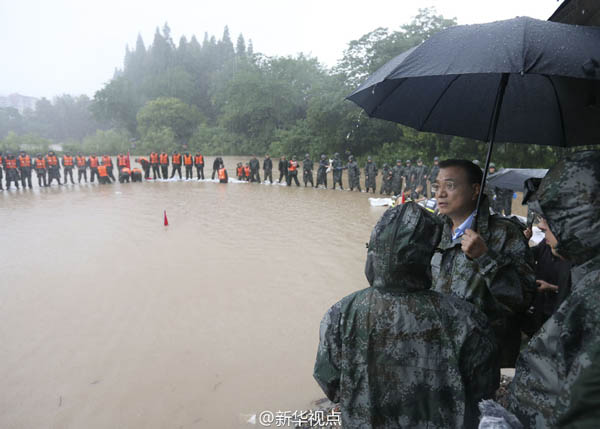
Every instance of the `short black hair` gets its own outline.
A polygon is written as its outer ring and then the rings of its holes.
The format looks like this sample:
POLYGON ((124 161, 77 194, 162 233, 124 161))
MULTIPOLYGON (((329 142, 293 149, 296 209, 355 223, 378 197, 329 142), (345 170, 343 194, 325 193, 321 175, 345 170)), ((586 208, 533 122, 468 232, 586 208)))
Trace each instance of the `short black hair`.
POLYGON ((468 160, 462 159, 450 159, 439 162, 439 169, 454 167, 460 168, 464 170, 466 174, 468 182, 471 184, 481 184, 483 176, 483 172, 481 168, 472 162, 468 160))

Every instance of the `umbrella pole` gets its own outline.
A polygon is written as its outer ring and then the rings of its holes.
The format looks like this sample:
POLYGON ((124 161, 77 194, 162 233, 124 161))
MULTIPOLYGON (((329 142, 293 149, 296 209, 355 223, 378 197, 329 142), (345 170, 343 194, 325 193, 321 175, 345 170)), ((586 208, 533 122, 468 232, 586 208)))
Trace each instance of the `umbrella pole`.
POLYGON ((509 75, 508 73, 503 73, 500 80, 496 97, 492 119, 488 133, 488 148, 485 165, 483 172, 482 181, 480 186, 480 190, 477 201, 473 223, 475 232, 478 230, 478 222, 480 206, 483 198, 486 181, 493 148, 496 131, 502 104, 509 75))

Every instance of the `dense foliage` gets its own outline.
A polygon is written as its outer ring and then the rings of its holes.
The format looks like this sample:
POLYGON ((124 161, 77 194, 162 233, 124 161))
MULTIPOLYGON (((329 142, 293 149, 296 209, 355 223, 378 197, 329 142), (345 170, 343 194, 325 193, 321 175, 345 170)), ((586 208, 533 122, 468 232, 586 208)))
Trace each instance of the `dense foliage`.
MULTIPOLYGON (((156 30, 152 44, 147 47, 139 36, 135 48, 126 50, 123 68, 90 100, 86 97, 57 97, 52 104, 43 98, 34 111, 26 111, 22 116, 14 109, 0 109, 0 137, 5 137, 0 146, 8 148, 39 137, 46 146, 50 141, 65 143, 67 149, 113 153, 129 149, 139 152, 183 147, 209 155, 245 154, 302 155, 307 152, 316 158, 320 153, 351 152, 361 158, 371 155, 380 163, 422 156, 428 163, 434 156, 484 159, 485 144, 456 137, 422 133, 400 125, 366 117, 359 108, 344 98, 367 76, 396 55, 420 43, 437 31, 456 24, 455 19, 446 19, 430 9, 422 9, 412 22, 392 31, 386 28, 378 28, 356 40, 351 41, 337 65, 331 69, 324 67, 317 59, 301 54, 294 57, 268 57, 254 51, 251 41, 247 43, 241 34, 233 44, 227 26, 219 40, 206 34, 202 42, 184 37, 174 43, 168 25, 156 30)), ((515 167, 539 167, 551 165, 556 159, 558 150, 539 146, 503 144, 494 151, 494 160, 499 164, 515 167)))

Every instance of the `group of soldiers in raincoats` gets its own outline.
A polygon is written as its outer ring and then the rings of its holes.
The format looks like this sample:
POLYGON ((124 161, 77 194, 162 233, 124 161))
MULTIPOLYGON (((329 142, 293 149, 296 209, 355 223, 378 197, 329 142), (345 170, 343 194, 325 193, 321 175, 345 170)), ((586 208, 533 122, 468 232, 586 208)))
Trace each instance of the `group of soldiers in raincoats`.
MULTIPOLYGON (((410 194, 411 198, 416 199, 422 196, 428 196, 427 181, 436 179, 438 168, 438 157, 435 157, 433 166, 429 169, 420 158, 414 167, 409 159, 403 167, 402 161, 397 161, 397 165, 392 169, 387 164, 383 164, 382 175, 382 186, 379 194, 398 195, 404 190, 410 194)), ((317 187, 321 186, 328 188, 328 172, 332 171, 333 189, 339 188, 343 189, 342 177, 344 169, 348 171, 348 184, 351 191, 355 190, 362 191, 360 180, 361 174, 361 168, 353 155, 348 155, 347 164, 342 160, 339 153, 335 153, 331 160, 324 154, 320 155, 315 184, 313 180, 314 162, 307 153, 302 163, 303 181, 305 186, 317 187)), ((290 161, 284 156, 281 156, 278 167, 280 173, 279 183, 285 180, 289 186, 294 180, 299 187, 297 176, 298 166, 295 155, 290 161)), ((365 192, 376 192, 376 181, 379 171, 375 162, 370 155, 363 168, 365 176, 365 192)), ((265 180, 272 175, 272 162, 267 154, 263 166, 265 173, 265 180)), ((239 172, 243 174, 243 170, 239 169, 240 165, 238 165, 239 172)), ((258 173, 258 165, 255 172, 258 173)))
MULTIPOLYGON (((493 399, 499 385, 500 368, 515 367, 517 372, 509 387, 506 411, 494 417, 498 428, 597 427, 600 417, 600 248, 600 151, 586 151, 572 154, 552 167, 535 192, 528 199, 529 208, 544 218, 557 241, 556 250, 561 257, 571 262, 572 289, 557 310, 521 350, 520 320, 530 305, 536 292, 532 253, 523 234, 523 227, 511 219, 490 212, 488 197, 484 195, 478 217, 471 216, 455 229, 449 216, 432 214, 412 201, 387 210, 373 230, 367 250, 365 274, 370 286, 345 297, 330 308, 322 320, 314 376, 329 399, 341 406, 343 428, 389 427, 424 428, 473 428, 479 426, 479 409, 485 408, 483 400, 493 399)), ((432 182, 441 201, 449 201, 448 192, 463 189, 465 195, 477 199, 481 170, 469 161, 451 160, 440 163, 439 180, 432 182), (463 182, 448 178, 449 172, 466 170, 463 182)), ((447 212, 452 203, 445 202, 447 212)))
POLYGON ((404 166, 401 160, 397 160, 395 166, 391 168, 387 163, 383 165, 382 174, 382 187, 379 194, 395 195, 399 195, 404 191, 411 199, 416 200, 422 196, 428 197, 427 181, 434 182, 437 176, 439 169, 439 158, 435 157, 431 168, 426 166, 420 157, 415 166, 410 159, 406 159, 404 166))

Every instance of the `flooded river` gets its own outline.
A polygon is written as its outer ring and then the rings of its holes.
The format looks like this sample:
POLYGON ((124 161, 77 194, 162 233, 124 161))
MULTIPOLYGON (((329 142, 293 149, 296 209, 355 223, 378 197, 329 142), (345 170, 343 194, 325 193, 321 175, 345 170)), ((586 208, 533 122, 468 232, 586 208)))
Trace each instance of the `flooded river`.
MULTIPOLYGON (((107 185, 71 185, 0 193, 0 220, 2 227, 0 301, 0 427, 23 428, 41 427, 74 428, 141 427, 148 428, 203 427, 223 428, 249 427, 247 417, 263 410, 301 410, 323 395, 312 376, 320 319, 329 306, 348 293, 367 286, 363 272, 369 232, 386 208, 371 207, 365 193, 253 184, 221 184, 209 182, 151 182, 107 185), (170 226, 163 227, 163 210, 167 211, 170 226)), ((224 158, 231 178, 238 158, 224 158)), ((212 161, 209 157, 205 173, 211 174, 212 161)))

